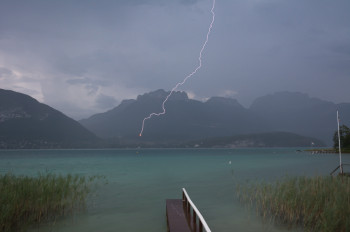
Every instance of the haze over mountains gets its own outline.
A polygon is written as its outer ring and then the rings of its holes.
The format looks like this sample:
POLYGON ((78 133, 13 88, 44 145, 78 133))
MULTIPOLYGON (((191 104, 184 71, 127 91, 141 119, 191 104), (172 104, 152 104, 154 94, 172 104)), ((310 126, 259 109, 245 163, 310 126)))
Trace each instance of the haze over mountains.
POLYGON ((185 92, 175 92, 166 104, 167 114, 147 120, 145 126, 145 131, 142 138, 138 138, 143 118, 154 112, 162 112, 161 105, 168 93, 162 89, 139 96, 136 100, 125 100, 117 107, 104 113, 94 115, 87 119, 81 120, 81 124, 102 138, 122 138, 137 141, 152 141, 191 140, 210 137, 225 136, 278 131, 290 132, 320 139, 330 144, 333 134, 336 129, 336 110, 339 109, 342 115, 343 123, 350 125, 350 103, 338 104, 314 98, 310 98, 307 94, 286 92, 277 93, 259 98, 254 101, 250 108, 245 108, 234 99, 218 97, 213 97, 205 102, 189 99, 185 92))
POLYGON ((97 141, 98 139, 94 134, 82 126, 77 122, 58 111, 46 105, 41 103, 27 95, 8 90, 0 89, 0 148, 56 148, 93 142, 97 141))
POLYGON ((146 121, 143 136, 139 138, 142 120, 152 112, 162 112, 161 105, 168 92, 161 90, 155 91, 138 96, 137 99, 125 100, 118 106, 104 113, 97 114, 78 122, 66 116, 60 112, 26 95, 12 91, 0 89, 0 148, 44 148, 75 147, 128 147, 147 146, 151 147, 164 146, 194 146, 198 143, 207 144, 206 146, 214 146, 219 145, 223 147, 242 146, 305 146, 312 142, 320 146, 324 145, 320 140, 324 141, 330 145, 333 134, 336 129, 336 110, 340 109, 342 123, 350 126, 350 103, 338 104, 310 97, 306 94, 285 92, 276 93, 259 98, 248 108, 243 107, 237 100, 223 97, 213 97, 204 102, 189 99, 185 92, 175 92, 166 104, 167 113, 159 117, 155 117, 146 121))
POLYGON ((263 118, 271 130, 275 130, 291 132, 306 136, 316 137, 326 142, 330 145, 332 140, 333 135, 337 128, 336 111, 339 110, 341 119, 341 124, 350 125, 350 103, 337 104, 315 98, 310 98, 307 94, 283 92, 282 92, 269 95, 256 99, 250 108, 251 111, 257 113, 262 118, 263 118))
POLYGON ((105 113, 94 115, 88 119, 80 120, 81 124, 102 138, 116 138, 121 137, 136 140, 146 140, 150 141, 157 140, 187 140, 208 137, 266 131, 265 124, 261 122, 260 118, 252 114, 235 100, 227 98, 214 97, 205 102, 189 99, 185 92, 176 92, 171 96, 166 104, 167 114, 146 121, 143 136, 139 138, 142 120, 152 112, 162 112, 161 105, 168 93, 163 90, 158 90, 140 96, 135 100, 128 100, 124 101, 117 107, 105 113))

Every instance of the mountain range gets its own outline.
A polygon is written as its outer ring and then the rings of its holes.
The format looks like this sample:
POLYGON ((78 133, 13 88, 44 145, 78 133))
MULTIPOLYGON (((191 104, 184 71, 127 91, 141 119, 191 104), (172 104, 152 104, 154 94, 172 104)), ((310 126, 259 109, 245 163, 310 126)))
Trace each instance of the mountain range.
POLYGON ((162 112, 162 102, 169 93, 163 90, 159 90, 138 96, 136 100, 124 100, 120 105, 109 111, 91 116, 90 118, 81 120, 80 123, 100 137, 112 139, 121 139, 135 143, 172 142, 183 140, 194 140, 212 137, 262 133, 266 132, 279 131, 289 132, 319 139, 324 141, 330 146, 333 134, 337 127, 336 120, 336 110, 340 110, 344 125, 350 125, 350 103, 338 104, 310 97, 306 94, 295 92, 279 92, 256 99, 249 108, 245 108, 235 99, 219 97, 213 97, 204 102, 187 98, 186 92, 174 92, 166 104, 166 114, 146 120, 143 135, 139 138, 142 120, 153 112, 162 112))
POLYGON ((8 90, 0 90, 0 148, 46 148, 103 147, 169 147, 194 146, 200 143, 212 147, 219 146, 223 147, 246 146, 304 146, 311 143, 324 147, 322 140, 331 145, 332 137, 337 127, 336 122, 336 110, 340 111, 342 124, 350 125, 350 103, 337 104, 311 97, 303 93, 281 92, 257 98, 249 108, 244 107, 235 99, 220 97, 213 97, 204 102, 188 98, 185 92, 174 92, 166 103, 166 114, 146 120, 143 135, 139 136, 143 119, 153 112, 162 112, 162 102, 169 93, 163 90, 158 90, 138 96, 137 99, 124 100, 116 107, 106 112, 93 115, 78 122, 51 107, 41 103, 27 95, 8 90))
POLYGON ((99 138, 76 121, 68 117, 62 113, 44 104, 40 103, 30 96, 13 91, 0 89, 0 148, 50 148, 73 147, 84 144, 98 141, 99 138))
POLYGON ((267 129, 258 116, 246 109, 235 100, 227 98, 214 97, 205 102, 189 99, 185 92, 174 92, 166 104, 166 114, 146 121, 142 137, 139 136, 143 119, 153 112, 162 112, 162 102, 169 93, 162 90, 158 90, 137 97, 137 100, 125 100, 117 107, 105 113, 94 115, 87 119, 81 120, 80 123, 100 137, 103 138, 121 138, 137 142, 150 141, 170 141, 188 140, 208 137, 257 132, 262 132, 267 129))

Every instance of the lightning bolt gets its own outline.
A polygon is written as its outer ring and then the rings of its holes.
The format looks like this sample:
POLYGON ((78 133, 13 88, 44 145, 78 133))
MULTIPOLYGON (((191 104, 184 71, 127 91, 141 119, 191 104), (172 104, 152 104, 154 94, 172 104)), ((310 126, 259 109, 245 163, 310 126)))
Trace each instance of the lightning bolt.
POLYGON ((144 118, 142 122, 141 132, 140 130, 139 136, 142 136, 144 129, 145 121, 152 118, 153 116, 157 116, 164 115, 166 112, 165 105, 168 100, 175 90, 180 86, 181 86, 186 83, 187 80, 195 74, 196 74, 198 70, 202 67, 202 54, 208 42, 209 38, 215 19, 215 12, 214 12, 216 0, 213 0, 211 11, 212 17, 212 19, 207 32, 205 41, 202 46, 201 50, 200 50, 198 59, 199 63, 197 67, 189 74, 185 77, 183 81, 178 83, 174 86, 170 92, 166 97, 162 104, 162 109, 163 111, 159 113, 152 113, 147 117, 144 118))

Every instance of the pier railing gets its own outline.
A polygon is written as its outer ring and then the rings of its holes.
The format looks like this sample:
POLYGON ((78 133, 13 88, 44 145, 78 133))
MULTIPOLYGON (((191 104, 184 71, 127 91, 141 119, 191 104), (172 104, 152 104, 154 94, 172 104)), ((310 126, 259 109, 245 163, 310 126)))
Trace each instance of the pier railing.
MULTIPOLYGON (((333 175, 338 169, 342 170, 343 170, 343 166, 350 166, 350 164, 344 164, 344 163, 340 166, 341 165, 337 166, 337 168, 333 170, 330 174, 331 175, 333 175), (341 166, 341 169, 340 168, 341 166)), ((341 174, 343 174, 342 172, 341 174)))
POLYGON ((190 198, 184 187, 182 190, 182 195, 183 207, 186 213, 187 218, 190 225, 192 224, 193 225, 192 229, 194 230, 192 231, 197 231, 197 227, 198 225, 198 230, 199 232, 203 232, 203 228, 205 232, 211 232, 211 231, 205 220, 200 212, 194 204, 190 198), (192 208, 192 213, 191 211, 192 208))

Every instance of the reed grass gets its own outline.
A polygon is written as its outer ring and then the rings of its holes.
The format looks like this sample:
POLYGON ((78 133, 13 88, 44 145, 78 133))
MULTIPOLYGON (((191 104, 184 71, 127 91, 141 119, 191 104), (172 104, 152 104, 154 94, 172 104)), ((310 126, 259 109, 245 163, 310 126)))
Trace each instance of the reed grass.
POLYGON ((11 174, 0 175, 0 231, 25 231, 30 225, 53 221, 58 218, 85 208, 86 204, 86 198, 90 190, 90 183, 94 181, 97 177, 87 177, 69 174, 64 176, 47 173, 45 174, 40 174, 36 177, 18 176, 11 174))
POLYGON ((269 183, 263 182, 259 183, 238 185, 238 193, 240 200, 256 207, 257 211, 264 217, 276 222, 285 224, 289 227, 301 227, 304 231, 350 231, 350 177, 330 177, 332 176, 320 177, 287 177, 274 183, 269 183))

